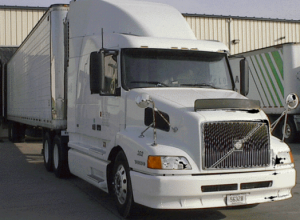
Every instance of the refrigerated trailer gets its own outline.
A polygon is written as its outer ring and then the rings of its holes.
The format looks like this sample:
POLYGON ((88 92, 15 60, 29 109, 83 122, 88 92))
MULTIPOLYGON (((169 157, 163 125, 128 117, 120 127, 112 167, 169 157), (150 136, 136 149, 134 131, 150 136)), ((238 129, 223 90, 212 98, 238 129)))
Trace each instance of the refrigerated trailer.
MULTIPOLYGON (((249 93, 247 97, 251 99, 259 100, 261 104, 261 107, 268 116, 271 121, 275 121, 285 108, 285 100, 287 95, 292 92, 300 94, 300 43, 287 43, 251 51, 246 52, 234 55, 230 60, 231 65, 235 81, 237 87, 239 87, 239 61, 244 58, 248 61, 250 70, 249 93)), ((292 142, 299 136, 300 124, 300 107, 297 108, 289 112, 286 129, 284 133, 284 120, 281 121, 280 125, 273 133, 280 138, 284 135, 286 142, 292 142)))
MULTIPOLYGON (((228 48, 220 42, 197 40, 187 23, 177 10, 167 5, 142 1, 118 0, 103 1, 95 0, 78 0, 66 5, 52 5, 8 63, 7 119, 11 122, 10 137, 14 141, 23 137, 24 127, 33 126, 43 129, 43 155, 46 169, 54 172, 58 178, 72 173, 114 196, 118 211, 125 217, 129 215, 135 202, 156 209, 189 209, 253 204, 283 200, 292 197, 291 191, 295 184, 296 173, 290 147, 270 134, 270 122, 257 101, 251 100, 236 92, 228 60, 228 48)), ((242 76, 246 71, 246 65, 242 62, 242 76)))
POLYGON ((4 46, 0 47, 0 138, 3 137, 7 137, 7 125, 4 120, 6 115, 6 102, 5 104, 6 98, 6 78, 5 71, 6 65, 5 65, 12 56, 16 50, 17 48, 18 47, 4 46))

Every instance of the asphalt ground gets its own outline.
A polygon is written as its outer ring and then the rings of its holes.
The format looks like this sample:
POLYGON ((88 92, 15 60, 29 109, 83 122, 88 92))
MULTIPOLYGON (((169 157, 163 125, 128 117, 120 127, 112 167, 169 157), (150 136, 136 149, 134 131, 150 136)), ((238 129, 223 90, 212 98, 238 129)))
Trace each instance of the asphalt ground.
MULTIPOLYGON (((40 140, 32 140, 28 139, 22 143, 12 143, 5 139, 0 139, 0 220, 32 220, 36 219, 45 220, 51 219, 60 220, 93 220, 95 219, 106 220, 122 219, 117 212, 112 197, 88 183, 76 177, 72 176, 66 179, 58 179, 51 173, 45 170, 41 153, 42 145, 40 140)), ((287 220, 292 219, 300 219, 300 180, 298 174, 297 179, 297 184, 293 190, 293 198, 284 201, 262 204, 253 207, 241 208, 223 208, 188 210, 156 210, 136 205, 136 209, 130 219, 180 220, 191 219, 191 220, 216 219, 283 219, 287 220)), ((292 150, 297 170, 300 172, 300 144, 290 144, 292 150)))

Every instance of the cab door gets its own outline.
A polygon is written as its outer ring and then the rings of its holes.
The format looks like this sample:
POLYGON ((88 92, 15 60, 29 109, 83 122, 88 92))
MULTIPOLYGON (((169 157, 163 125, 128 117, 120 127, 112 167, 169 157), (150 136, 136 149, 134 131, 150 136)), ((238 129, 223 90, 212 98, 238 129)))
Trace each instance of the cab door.
POLYGON ((120 125, 121 113, 122 113, 120 105, 120 92, 118 72, 118 51, 114 50, 111 51, 107 50, 102 50, 99 52, 92 52, 90 59, 90 81, 91 93, 99 95, 99 108, 98 117, 95 118, 93 126, 93 130, 97 131, 97 135, 101 140, 99 148, 104 152, 109 152, 111 148, 115 146, 115 139, 116 135, 120 130, 120 125))

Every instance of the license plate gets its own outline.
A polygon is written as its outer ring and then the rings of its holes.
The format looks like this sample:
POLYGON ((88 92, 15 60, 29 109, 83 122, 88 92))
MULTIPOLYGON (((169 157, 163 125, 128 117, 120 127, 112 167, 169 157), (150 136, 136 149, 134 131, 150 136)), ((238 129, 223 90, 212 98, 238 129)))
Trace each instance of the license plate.
POLYGON ((246 194, 236 194, 234 195, 227 195, 227 204, 228 206, 241 205, 246 204, 246 194))

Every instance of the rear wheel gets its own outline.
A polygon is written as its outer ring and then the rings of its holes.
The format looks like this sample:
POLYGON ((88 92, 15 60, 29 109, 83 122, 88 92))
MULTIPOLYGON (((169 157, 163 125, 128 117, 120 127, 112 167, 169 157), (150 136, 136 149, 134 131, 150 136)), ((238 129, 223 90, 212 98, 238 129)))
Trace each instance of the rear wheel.
POLYGON ((59 178, 63 178, 69 176, 70 173, 68 165, 68 149, 66 145, 66 144, 61 143, 61 139, 57 134, 54 139, 53 150, 53 167, 55 175, 59 178))
POLYGON ((44 163, 46 170, 50 172, 51 171, 53 170, 53 150, 52 139, 49 133, 47 132, 46 132, 44 137, 43 146, 43 151, 44 163))
POLYGON ((129 170, 129 166, 125 155, 123 151, 120 151, 117 155, 113 171, 113 185, 115 201, 117 206, 118 211, 121 216, 125 218, 129 216, 133 208, 134 203, 133 199, 132 188, 129 170))

